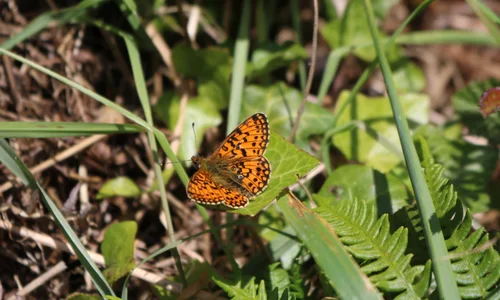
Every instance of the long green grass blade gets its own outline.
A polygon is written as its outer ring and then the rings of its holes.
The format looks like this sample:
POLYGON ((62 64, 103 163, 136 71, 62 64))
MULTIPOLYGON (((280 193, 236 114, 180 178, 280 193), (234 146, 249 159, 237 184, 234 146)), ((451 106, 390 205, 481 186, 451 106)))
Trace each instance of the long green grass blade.
MULTIPOLYGON (((322 80, 319 89, 318 98, 321 99, 326 95, 340 63, 341 59, 351 51, 350 47, 344 47, 333 50, 329 55, 322 80)), ((386 47, 390 47, 396 40, 409 23, 422 13, 425 8, 435 0, 426 0, 417 7, 405 20, 392 35, 386 43, 386 47)), ((336 111, 334 125, 336 124, 337 118, 343 111, 348 104, 351 103, 358 91, 364 84, 369 77, 369 76, 378 64, 378 60, 374 60, 357 81, 352 98, 345 103, 343 107, 336 111)))
MULTIPOLYGON (((299 4, 297 0, 291 0, 290 2, 292 22, 294 29, 296 33, 297 37, 296 39, 298 43, 302 44, 302 39, 301 20, 300 15, 299 4)), ((305 91, 307 78, 306 66, 304 61, 298 61, 299 81, 302 93, 305 91)))
POLYGON ((377 290, 371 283, 344 248, 342 243, 330 225, 318 215, 310 210, 299 201, 289 194, 278 200, 278 204, 283 213, 284 217, 297 233, 298 236, 308 249, 316 262, 337 292, 341 299, 380 299, 377 290))
POLYGON ((118 105, 112 101, 74 82, 69 79, 54 72, 42 66, 24 58, 18 55, 4 49, 0 48, 0 54, 4 54, 37 70, 56 79, 69 86, 76 89, 103 104, 115 110, 134 122, 144 127, 149 130, 152 130, 151 126, 143 120, 130 111, 118 105))
POLYGON ((374 13, 370 0, 364 0, 365 13, 369 23, 374 46, 375 46, 392 108, 402 147, 408 169, 423 222, 432 262, 438 290, 441 298, 446 299, 460 299, 458 289, 449 259, 445 258, 448 254, 443 235, 426 181, 424 176, 422 170, 403 110, 399 101, 392 77, 392 73, 381 42, 376 31, 376 25, 374 13))
POLYGON ((57 225, 61 230, 67 240, 80 261, 87 271, 91 276, 91 278, 102 297, 106 295, 115 295, 112 289, 108 284, 103 275, 88 254, 85 248, 74 231, 59 210, 57 206, 35 179, 26 166, 16 154, 10 146, 4 139, 0 139, 0 161, 15 175, 22 180, 23 183, 33 189, 40 191, 42 197, 40 198, 45 206, 51 213, 57 225))
POLYGON ((78 5, 58 11, 53 11, 42 14, 36 18, 27 25, 24 28, 21 32, 13 36, 0 45, 1 48, 5 49, 9 49, 38 33, 54 22, 61 24, 64 24, 73 21, 82 21, 87 14, 87 11, 91 8, 96 8, 107 0, 83 0, 78 5))
POLYGON ((61 137, 86 136, 96 134, 130 133, 137 133, 147 131, 144 128, 136 125, 128 124, 89 123, 65 122, 0 122, 0 138, 54 138, 61 137))
POLYGON ((499 17, 497 16, 483 4, 478 0, 465 0, 469 4, 476 14, 487 28, 489 32, 495 41, 497 45, 500 45, 500 28, 498 23, 499 17))
MULTIPOLYGON (((124 37, 125 43, 126 44, 132 68, 135 84, 146 119, 150 127, 154 129, 152 114, 147 90, 139 52, 135 41, 128 37, 124 37)), ((172 244, 177 243, 175 236, 172 219, 165 189, 165 184, 163 181, 162 173, 156 140, 153 131, 148 131, 148 138, 151 149, 153 153, 154 163, 154 168, 160 194, 162 205, 167 223, 167 230, 169 234, 169 238, 172 244)), ((173 248, 172 253, 176 262, 176 266, 180 276, 183 280, 185 286, 187 283, 179 253, 177 248, 173 248)))
MULTIPOLYGON (((232 73, 231 85, 226 134, 228 134, 238 125, 240 117, 240 113, 242 102, 246 66, 248 58, 250 41, 249 40, 249 35, 251 15, 250 0, 245 0, 243 3, 238 35, 234 51, 234 59, 232 73)), ((234 271, 238 273, 240 269, 233 255, 232 246, 230 243, 226 245, 222 242, 221 245, 224 250, 234 271)), ((267 27, 262 24, 259 26, 262 27, 259 35, 263 40, 267 35, 267 27)), ((226 214, 226 223, 231 223, 233 220, 233 214, 226 214)), ((227 235, 229 242, 233 234, 232 228, 227 228, 227 235)), ((260 18, 264 16, 264 10, 258 8, 260 18)), ((259 1, 263 5, 263 1, 259 1)))
POLYGON ((235 46, 234 61, 233 65, 230 98, 228 113, 228 118, 227 125, 229 132, 238 125, 239 121, 240 112, 243 93, 245 71, 245 67, 247 62, 249 50, 249 32, 251 8, 250 5, 250 0, 245 0, 243 3, 243 11, 241 15, 240 27, 237 40, 235 46))

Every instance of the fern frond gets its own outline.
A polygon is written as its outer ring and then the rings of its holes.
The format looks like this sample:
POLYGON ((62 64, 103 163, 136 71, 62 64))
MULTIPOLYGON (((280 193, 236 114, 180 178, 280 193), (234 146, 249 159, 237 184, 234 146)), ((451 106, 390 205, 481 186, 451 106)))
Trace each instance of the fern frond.
POLYGON ((259 285, 255 283, 255 278, 253 277, 247 280, 243 285, 241 280, 235 283, 225 279, 214 276, 212 280, 220 287, 233 299, 267 299, 267 295, 264 280, 261 280, 259 285))
POLYGON ((420 139, 419 147, 422 155, 422 164, 427 182, 433 199, 443 232, 458 286, 462 297, 468 299, 473 299, 486 297, 498 283, 500 276, 500 264, 498 252, 490 245, 485 247, 489 237, 483 228, 472 230, 472 219, 469 209, 465 210, 455 191, 453 186, 443 175, 444 169, 441 165, 434 163, 425 140, 420 139))
MULTIPOLYGON (((398 294, 398 298, 411 299, 421 299, 427 290, 430 279, 430 264, 413 266, 411 264, 412 254, 405 254, 408 240, 408 230, 402 227, 391 234, 389 221, 386 214, 377 219, 373 206, 359 200, 341 201, 335 206, 321 207, 316 210, 336 231, 342 241, 350 252, 360 263, 362 269, 374 284, 383 291, 398 294)), ((317 201, 327 201, 321 196, 315 195, 317 201)))

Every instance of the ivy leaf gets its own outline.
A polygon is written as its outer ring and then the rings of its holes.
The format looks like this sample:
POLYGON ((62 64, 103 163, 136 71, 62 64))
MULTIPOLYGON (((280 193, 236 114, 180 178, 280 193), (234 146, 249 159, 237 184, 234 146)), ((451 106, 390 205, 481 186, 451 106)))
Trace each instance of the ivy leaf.
POLYGON ((266 44, 254 50, 252 55, 251 62, 247 64, 246 73, 248 80, 251 80, 263 75, 268 74, 275 70, 289 65, 291 62, 307 58, 307 52, 300 44, 289 41, 281 45, 270 43, 266 44))
POLYGON ((379 19, 383 20, 391 8, 393 6, 398 3, 399 3, 399 0, 374 0, 372 4, 375 14, 379 19))
POLYGON ((217 109, 222 109, 227 107, 230 89, 229 80, 231 72, 230 55, 226 49, 216 48, 211 48, 199 50, 195 50, 188 46, 183 44, 176 44, 172 53, 172 58, 177 72, 186 77, 196 80, 198 88, 198 96, 214 103, 217 109))
MULTIPOLYGON (((277 205, 271 205, 259 214, 257 222, 261 225, 259 231, 259 236, 268 241, 267 247, 268 253, 272 258, 272 261, 280 261, 283 268, 287 270, 291 268, 296 262, 297 257, 303 248, 301 242, 294 238, 293 238, 296 234, 290 225, 287 224, 282 214, 277 205)), ((260 270, 261 270, 260 263, 268 259, 267 255, 264 257, 253 257, 245 267, 260 269, 249 274, 255 274, 260 270), (260 258, 262 260, 257 262, 260 258)))
POLYGON ((309 154, 299 149, 293 144, 287 141, 277 133, 271 131, 270 142, 264 156, 269 160, 271 167, 271 174, 269 184, 267 188, 262 194, 251 200, 247 207, 238 209, 228 210, 231 212, 246 215, 254 215, 268 205, 280 194, 283 189, 296 182, 300 178, 304 176, 320 163, 317 159, 309 154))
POLYGON ((141 194, 141 190, 137 184, 133 180, 128 177, 122 176, 108 180, 104 183, 99 190, 96 198, 99 199, 118 196, 127 197, 133 198, 138 196, 141 194))
MULTIPOLYGON (((335 202, 355 198, 364 200, 370 204, 376 205, 377 215, 385 213, 391 213, 412 202, 413 198, 410 191, 402 181, 395 176, 390 174, 383 174, 367 166, 359 165, 346 165, 340 167, 330 174, 318 193, 320 195, 335 202), (336 198, 329 197, 333 193, 336 198)), ((334 204, 329 202, 327 203, 317 203, 321 206, 328 206, 334 204)))
MULTIPOLYGON (((218 126, 222 123, 222 117, 216 107, 215 103, 208 99, 201 97, 190 98, 186 107, 182 132, 184 133, 180 136, 180 147, 178 156, 180 160, 189 160, 192 156, 196 154, 203 140, 199 139, 195 141, 192 131, 192 123, 195 122, 196 135, 200 137, 204 135, 208 129, 218 126)), ((158 99, 158 103, 153 107, 156 116, 166 123, 169 129, 173 130, 177 124, 180 113, 180 98, 173 92, 168 92, 158 99)))
MULTIPOLYGON (((355 46, 354 54, 361 59, 365 61, 373 61, 376 57, 376 52, 372 45, 372 39, 369 26, 364 12, 363 1, 359 0, 350 0, 342 19, 336 19, 323 26, 320 32, 329 45, 331 49, 336 49, 345 46, 355 46)), ((392 60, 397 57, 399 57, 399 49, 396 45, 389 48, 389 59, 392 60)), ((378 30, 379 37, 382 38, 383 34, 378 30)))
MULTIPOLYGON (((392 111, 388 97, 368 97, 361 94, 358 94, 353 102, 349 104, 342 114, 338 118, 338 127, 354 122, 359 126, 352 131, 339 133, 333 136, 333 144, 341 150, 348 159, 355 160, 365 163, 383 173, 387 172, 397 165, 402 159, 402 152, 396 126, 394 124, 392 111)), ((428 114, 429 100, 428 96, 421 94, 405 94, 400 96, 400 100, 409 123, 416 127, 415 125, 424 124, 428 122, 428 114)), ((350 92, 341 92, 338 102, 338 107, 341 107, 348 98, 350 92)))
MULTIPOLYGON (((284 136, 289 135, 296 117, 296 113, 303 98, 303 94, 296 89, 289 87, 283 83, 277 83, 267 87, 252 85, 245 87, 241 115, 251 115, 257 111, 261 111, 265 112, 269 119, 271 129, 284 136)), ((301 148, 305 150, 310 149, 307 140, 311 135, 319 135, 324 133, 333 125, 333 117, 332 113, 318 105, 306 101, 304 113, 298 128, 295 142, 301 148)))
POLYGON ((106 269, 103 271, 105 276, 109 282, 113 283, 120 278, 126 275, 135 267, 134 256, 134 241, 137 231, 137 223, 134 221, 127 221, 113 224, 108 227, 104 235, 104 239, 101 245, 101 249, 106 263, 106 269))
POLYGON ((426 81, 425 75, 421 68, 416 64, 405 59, 402 63, 394 64, 393 76, 396 88, 399 93, 422 92, 425 87, 426 81))

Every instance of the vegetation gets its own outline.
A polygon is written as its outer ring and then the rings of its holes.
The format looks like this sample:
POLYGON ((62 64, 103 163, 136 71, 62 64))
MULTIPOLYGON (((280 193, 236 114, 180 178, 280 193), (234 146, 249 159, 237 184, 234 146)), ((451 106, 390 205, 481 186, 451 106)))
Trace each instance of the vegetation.
POLYGON ((35 299, 227 299, 315 299, 324 298, 359 299, 499 299, 500 261, 494 233, 499 227, 498 198, 500 177, 498 171, 500 119, 500 77, 499 73, 500 17, 498 3, 476 0, 440 2, 426 1, 371 0, 325 1, 124 1, 84 0, 73 6, 55 1, 34 5, 14 0, 0 9, 3 31, 0 74, 0 265, 0 297, 26 296, 35 299), (209 156, 240 122, 257 112, 266 113, 271 131, 265 155, 272 168, 268 187, 244 208, 206 206, 187 200, 186 187, 195 169, 190 159, 194 155, 209 156))

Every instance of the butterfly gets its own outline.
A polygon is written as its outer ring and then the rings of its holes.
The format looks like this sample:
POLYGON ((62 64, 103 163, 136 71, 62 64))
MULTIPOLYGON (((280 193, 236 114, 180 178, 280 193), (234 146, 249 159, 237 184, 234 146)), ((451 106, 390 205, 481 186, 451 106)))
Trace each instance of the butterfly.
POLYGON ((190 199, 198 203, 208 205, 217 205, 222 204, 231 208, 242 208, 248 205, 250 199, 260 194, 267 188, 271 172, 271 167, 269 162, 263 155, 269 143, 269 125, 267 117, 264 113, 256 113, 245 120, 232 131, 210 157, 204 158, 194 155, 191 160, 198 169, 191 178, 187 187, 187 194, 190 199))

